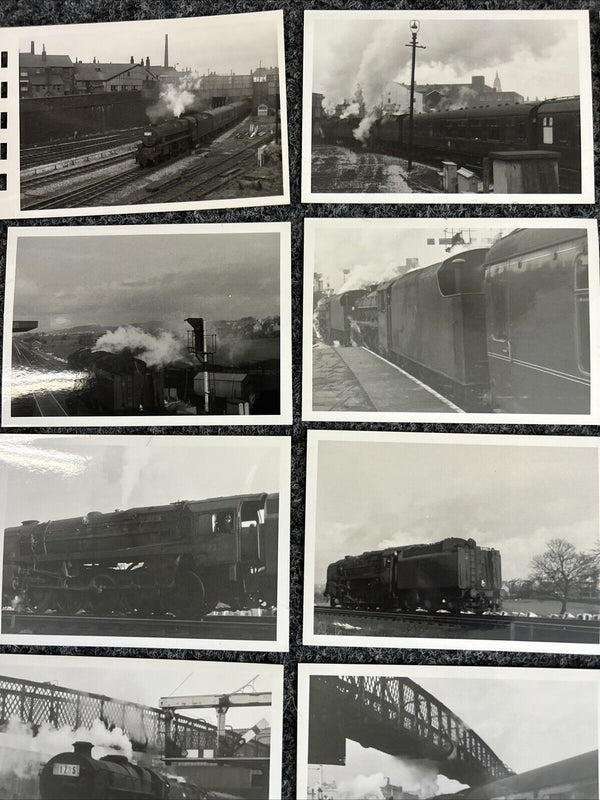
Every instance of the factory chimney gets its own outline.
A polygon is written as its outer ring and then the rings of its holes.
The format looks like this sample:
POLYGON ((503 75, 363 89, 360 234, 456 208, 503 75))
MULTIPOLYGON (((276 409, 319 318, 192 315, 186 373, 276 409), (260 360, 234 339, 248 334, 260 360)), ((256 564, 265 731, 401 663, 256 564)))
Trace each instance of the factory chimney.
POLYGON ((30 44, 30 54, 35 54, 35 44, 33 40, 32 40, 30 44))
POLYGON ((164 66, 166 69, 169 65, 168 42, 168 34, 165 34, 165 38, 164 57, 164 66))
POLYGON ((46 61, 46 53, 45 44, 43 44, 42 56, 42 60, 45 61, 46 61))

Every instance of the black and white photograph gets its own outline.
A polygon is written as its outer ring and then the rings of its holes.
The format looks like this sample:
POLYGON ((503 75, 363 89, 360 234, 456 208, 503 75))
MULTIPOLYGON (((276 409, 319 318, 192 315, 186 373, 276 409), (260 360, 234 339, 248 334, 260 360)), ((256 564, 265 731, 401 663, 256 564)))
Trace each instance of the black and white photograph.
POLYGON ((312 645, 465 649, 600 654, 600 545, 599 446, 594 438, 497 435, 327 431, 308 431, 305 557, 304 644, 312 645))
POLYGON ((485 667, 344 665, 299 664, 298 796, 314 800, 523 800, 534 798, 585 800, 598 797, 599 785, 598 720, 598 675, 593 670, 485 667))
POLYGON ((302 192, 303 202, 486 203, 594 202, 593 149, 590 42, 588 10, 518 10, 502 11, 305 10, 304 42, 302 192))
POLYGON ((186 437, 178 436, 5 434, 0 441, 0 493, 2 512, 2 609, 0 641, 4 644, 52 644, 84 646, 185 647, 190 649, 288 651, 290 438, 286 437, 186 437))
POLYGON ((259 206, 289 203, 285 93, 285 70, 282 11, 261 12, 175 19, 3 29, 0 33, 4 46, 10 48, 11 91, 9 101, 11 157, 9 161, 8 193, 0 210, 4 217, 97 214, 112 212, 259 206))
POLYGON ((567 219, 360 219, 307 219, 305 223, 303 419, 325 421, 402 421, 477 422, 599 423, 600 419, 598 311, 600 300, 597 227, 595 221, 567 219))
POLYGON ((9 228, 4 329, 2 423, 13 427, 130 425, 291 424, 290 223, 256 223, 252 224, 107 226, 9 228))
POLYGON ((214 799, 263 800, 281 798, 283 667, 278 665, 185 661, 143 660, 128 658, 1 654, 0 659, 0 695, 2 707, 2 726, 0 732, 0 797, 10 800, 107 800, 118 797, 170 800, 210 800, 214 799))

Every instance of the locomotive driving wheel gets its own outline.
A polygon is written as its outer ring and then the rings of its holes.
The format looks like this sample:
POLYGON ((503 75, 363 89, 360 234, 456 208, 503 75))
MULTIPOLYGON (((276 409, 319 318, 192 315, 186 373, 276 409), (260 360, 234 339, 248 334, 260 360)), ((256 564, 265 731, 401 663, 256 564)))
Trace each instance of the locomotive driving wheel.
POLYGON ((75 591, 69 591, 68 587, 56 591, 56 606, 58 611, 66 615, 74 615, 81 609, 83 597, 82 593, 75 591))
POLYGON ((200 619, 207 611, 205 585, 199 576, 190 570, 179 573, 176 577, 174 585, 167 593, 165 599, 166 608, 179 618, 200 619))
POLYGON ((94 576, 90 582, 90 591, 88 595, 93 613, 106 614, 115 608, 116 592, 114 578, 110 575, 104 573, 94 576))
POLYGON ((34 611, 41 614, 52 608, 53 608, 53 592, 46 588, 39 588, 34 586, 27 589, 26 604, 34 611))

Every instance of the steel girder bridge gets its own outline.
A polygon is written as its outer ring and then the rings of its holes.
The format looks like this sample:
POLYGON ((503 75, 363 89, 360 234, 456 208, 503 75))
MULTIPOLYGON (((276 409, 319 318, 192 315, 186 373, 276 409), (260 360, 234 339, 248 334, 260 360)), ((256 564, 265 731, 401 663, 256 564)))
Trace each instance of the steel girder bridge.
POLYGON ((472 786, 478 786, 513 774, 487 744, 453 712, 428 692, 408 678, 356 676, 312 676, 310 684, 309 739, 309 764, 345 765, 347 738, 367 747, 401 758, 416 759, 429 759, 437 763, 440 774, 472 786))
MULTIPOLYGON (((67 726, 74 731, 80 728, 91 728, 96 720, 100 720, 109 731, 120 727, 132 743, 134 750, 162 754, 166 757, 177 757, 189 750, 216 750, 218 734, 217 727, 201 719, 195 719, 179 714, 98 694, 79 691, 48 683, 36 682, 0 675, 0 733, 14 717, 31 728, 33 735, 45 724, 57 729, 67 726)), ((234 751, 241 742, 241 737, 229 731, 221 732, 221 746, 224 751, 234 751)))

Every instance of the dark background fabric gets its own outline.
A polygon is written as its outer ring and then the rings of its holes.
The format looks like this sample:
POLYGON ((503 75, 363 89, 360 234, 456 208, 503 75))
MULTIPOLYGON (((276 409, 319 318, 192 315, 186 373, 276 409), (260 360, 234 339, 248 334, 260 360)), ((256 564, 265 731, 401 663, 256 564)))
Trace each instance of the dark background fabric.
MULTIPOLYGON (((590 14, 594 110, 598 108, 600 93, 600 0, 540 2, 534 0, 518 2, 445 0, 415 0, 411 3, 364 0, 219 0, 67 0, 4 0, 0 9, 0 26, 43 25, 183 17, 284 9, 291 205, 240 209, 41 219, 0 222, 0 276, 3 307, 7 225, 124 225, 220 222, 292 221, 293 363, 294 425, 288 426, 181 428, 61 428, 62 433, 217 435, 292 435, 293 441, 292 487, 290 651, 286 654, 266 653, 122 648, 24 647, 0 647, 0 653, 31 653, 51 655, 84 655, 168 659, 183 659, 279 663, 285 666, 283 798, 295 798, 297 692, 295 688, 298 662, 508 666, 578 668, 593 669, 600 666, 600 658, 587 656, 446 650, 309 647, 302 645, 302 600, 306 431, 319 428, 475 433, 597 436, 598 426, 430 424, 305 423, 301 421, 301 364, 303 260, 303 221, 305 217, 558 217, 599 218, 598 188, 595 205, 423 205, 301 204, 300 197, 303 13, 304 9, 530 9, 588 9, 590 14)), ((598 142, 598 113, 594 113, 594 143, 598 142)), ((595 160, 596 186, 600 184, 597 156, 595 160)), ((38 428, 30 432, 54 432, 52 428, 38 428)))

